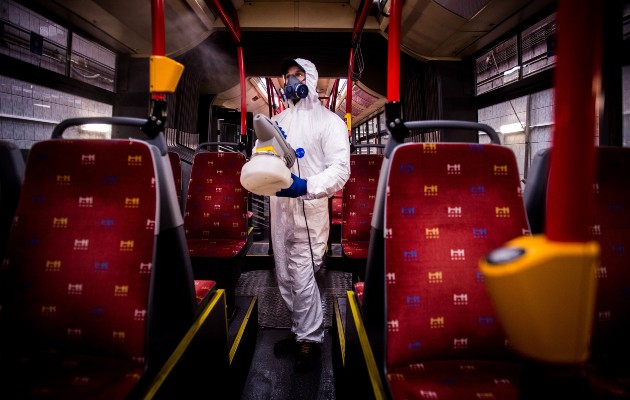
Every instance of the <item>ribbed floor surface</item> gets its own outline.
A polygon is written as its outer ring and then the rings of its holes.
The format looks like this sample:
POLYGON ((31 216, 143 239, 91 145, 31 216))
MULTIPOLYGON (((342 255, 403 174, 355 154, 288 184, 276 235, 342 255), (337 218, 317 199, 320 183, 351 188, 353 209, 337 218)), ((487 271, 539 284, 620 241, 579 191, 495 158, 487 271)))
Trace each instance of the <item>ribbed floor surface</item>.
MULTIPOLYGON (((242 273, 236 288, 236 295, 253 296, 258 296, 258 322, 260 327, 281 328, 290 328, 291 324, 289 312, 280 294, 275 275, 275 270, 257 270, 242 273)), ((323 305, 325 327, 332 327, 333 303, 334 297, 345 296, 347 290, 351 290, 351 284, 352 277, 350 273, 346 272, 330 270, 322 268, 315 276, 319 287, 323 305)))

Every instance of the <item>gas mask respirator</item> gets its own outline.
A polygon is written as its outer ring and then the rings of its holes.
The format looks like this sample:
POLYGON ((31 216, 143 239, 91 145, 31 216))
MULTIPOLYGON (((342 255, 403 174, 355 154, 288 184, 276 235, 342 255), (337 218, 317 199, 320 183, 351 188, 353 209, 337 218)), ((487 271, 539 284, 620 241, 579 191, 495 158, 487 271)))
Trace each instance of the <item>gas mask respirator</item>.
POLYGON ((309 91, 307 85, 300 82, 298 78, 293 75, 289 75, 286 83, 284 89, 285 95, 287 99, 302 99, 307 97, 309 91))

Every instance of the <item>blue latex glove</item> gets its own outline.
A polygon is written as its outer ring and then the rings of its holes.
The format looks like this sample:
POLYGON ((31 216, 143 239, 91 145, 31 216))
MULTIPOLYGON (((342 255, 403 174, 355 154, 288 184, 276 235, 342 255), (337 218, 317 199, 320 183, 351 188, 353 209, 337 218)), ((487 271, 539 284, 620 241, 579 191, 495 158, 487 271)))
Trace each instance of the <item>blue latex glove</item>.
POLYGON ((281 197, 289 197, 296 198, 306 194, 307 192, 307 181, 297 176, 292 173, 291 174, 293 181, 290 187, 282 190, 278 192, 276 192, 276 196, 281 197))

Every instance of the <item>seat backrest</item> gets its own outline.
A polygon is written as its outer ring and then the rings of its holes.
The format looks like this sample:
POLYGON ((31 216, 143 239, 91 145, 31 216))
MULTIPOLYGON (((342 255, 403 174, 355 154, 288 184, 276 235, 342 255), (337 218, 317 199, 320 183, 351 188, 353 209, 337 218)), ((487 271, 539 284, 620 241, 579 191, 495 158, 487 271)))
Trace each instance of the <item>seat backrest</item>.
POLYGON ((156 164, 149 145, 135 140, 50 140, 36 143, 30 151, 21 195, 0 280, 2 300, 2 333, 12 338, 10 350, 18 352, 57 351, 88 355, 107 355, 145 363, 151 312, 150 289, 152 280, 159 213, 156 164))
POLYGON ((343 189, 341 238, 343 254, 348 257, 363 259, 367 258, 370 236, 371 222, 380 171, 383 160, 383 154, 351 154, 350 159, 351 174, 343 189))
MULTIPOLYGON (((596 181, 593 192, 595 196, 594 219, 589 224, 589 229, 592 239, 599 242, 601 263, 598 273, 598 284, 596 310, 592 343, 592 359, 617 359, 625 357, 630 353, 630 346, 625 339, 630 333, 630 207, 630 148, 603 147, 596 147, 597 161, 596 181)), ((532 161, 532 167, 525 187, 524 196, 527 214, 535 234, 544 232, 546 199, 551 149, 545 149, 538 152, 532 161)))
POLYGON ((546 212, 545 208, 549 168, 550 148, 545 148, 537 152, 534 156, 528 174, 523 194, 523 198, 530 227, 532 234, 544 233, 545 223, 545 216, 546 212))
POLYGON ((171 167, 173 175, 178 202, 181 204, 182 192, 182 174, 181 159, 178 153, 169 150, 168 154, 171 167))
POLYGON ((247 217, 248 205, 248 191, 242 187, 240 181, 240 171, 245 162, 245 157, 242 153, 234 152, 207 152, 203 151, 197 153, 194 157, 188 189, 184 217, 184 226, 188 241, 197 239, 208 240, 234 240, 241 241, 244 247, 247 237, 248 221, 247 217))
POLYGON ((600 257, 601 263, 598 273, 598 284, 596 308, 592 345, 592 355, 594 359, 606 358, 621 361, 625 364, 630 353, 630 345, 627 339, 630 335, 630 148, 610 147, 597 147, 597 163, 598 169, 594 186, 595 202, 594 220, 589 229, 593 239, 600 243, 600 257))
POLYGON ((159 190, 160 206, 159 228, 154 269, 153 291, 151 300, 153 308, 150 345, 152 356, 160 360, 170 354, 173 344, 178 343, 201 310, 197 298, 190 257, 184 230, 181 208, 177 200, 175 184, 167 152, 163 143, 156 138, 155 145, 151 147, 157 168, 157 177, 159 190))
POLYGON ((514 155, 510 149, 494 145, 462 144, 410 144, 399 145, 392 154, 387 176, 388 193, 385 202, 385 218, 386 334, 386 365, 392 366, 439 359, 505 359, 512 356, 503 331, 493 309, 478 267, 478 260, 491 250, 514 238, 528 233, 528 226, 524 210, 517 166, 514 155))
POLYGON ((8 239, 8 235, 11 227, 18 201, 24 174, 25 165, 23 157, 19 148, 11 142, 0 140, 0 258, 4 253, 8 239))

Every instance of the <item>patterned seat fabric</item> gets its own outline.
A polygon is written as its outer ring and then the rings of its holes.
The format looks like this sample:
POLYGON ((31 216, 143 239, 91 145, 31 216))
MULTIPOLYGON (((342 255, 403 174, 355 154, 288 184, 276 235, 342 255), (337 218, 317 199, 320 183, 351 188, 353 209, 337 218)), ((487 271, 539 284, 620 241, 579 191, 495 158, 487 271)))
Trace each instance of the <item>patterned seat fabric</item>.
POLYGON ((216 286, 216 282, 212 280, 194 280, 194 283, 197 303, 201 303, 216 286))
POLYGON ((167 296, 159 295, 153 305, 160 318, 158 326, 167 326, 176 324, 186 328, 192 323, 199 311, 203 309, 214 292, 215 281, 207 280, 194 280, 189 251, 183 225, 182 205, 180 200, 181 192, 181 157, 174 151, 161 152, 156 146, 153 150, 158 167, 158 180, 160 191, 160 231, 158 237, 158 250, 156 258, 156 264, 165 266, 154 283, 156 292, 167 296))
POLYGON ((598 273, 598 285, 596 309, 592 344, 591 371, 590 377, 594 393, 609 398, 614 394, 630 397, 630 369, 627 365, 627 360, 630 355, 630 344, 627 339, 630 335, 630 148, 606 147, 597 147, 598 165, 597 180, 594 187, 595 201, 594 221, 590 228, 592 238, 600 243, 600 254, 601 264, 598 273))
POLYGON ((522 366, 515 362, 487 294, 478 266, 478 260, 510 239, 529 233, 514 154, 509 149, 493 145, 459 144, 403 144, 394 151, 389 169, 385 216, 386 317, 387 322, 386 353, 387 378, 394 398, 464 399, 469 398, 518 399, 522 366))
POLYGON ((217 288, 225 288, 228 311, 230 315, 235 311, 235 291, 246 253, 252 242, 248 224, 248 193, 240 184, 240 172, 245 162, 244 154, 235 152, 211 152, 201 151, 194 156, 188 190, 184 218, 184 228, 195 279, 211 279, 215 281, 217 288))
POLYGON ((153 270, 158 217, 156 169, 150 148, 146 143, 131 140, 87 141, 53 140, 36 143, 30 151, 22 192, 0 278, 2 310, 2 341, 0 397, 6 397, 6 390, 19 398, 38 396, 53 398, 123 398, 130 393, 148 365, 147 332, 151 316, 149 296, 153 270))
POLYGON ((186 236, 191 257, 212 258, 232 258, 242 253, 247 243, 248 225, 247 215, 248 207, 248 193, 240 183, 240 171, 245 162, 244 154, 239 153, 217 152, 200 152, 195 155, 192 168, 184 217, 184 224, 186 236))
POLYGON ((342 243, 343 255, 348 258, 365 260, 367 257, 370 238, 371 223, 379 175, 384 155, 376 154, 351 154, 350 158, 351 170, 351 175, 343 190, 342 243))

